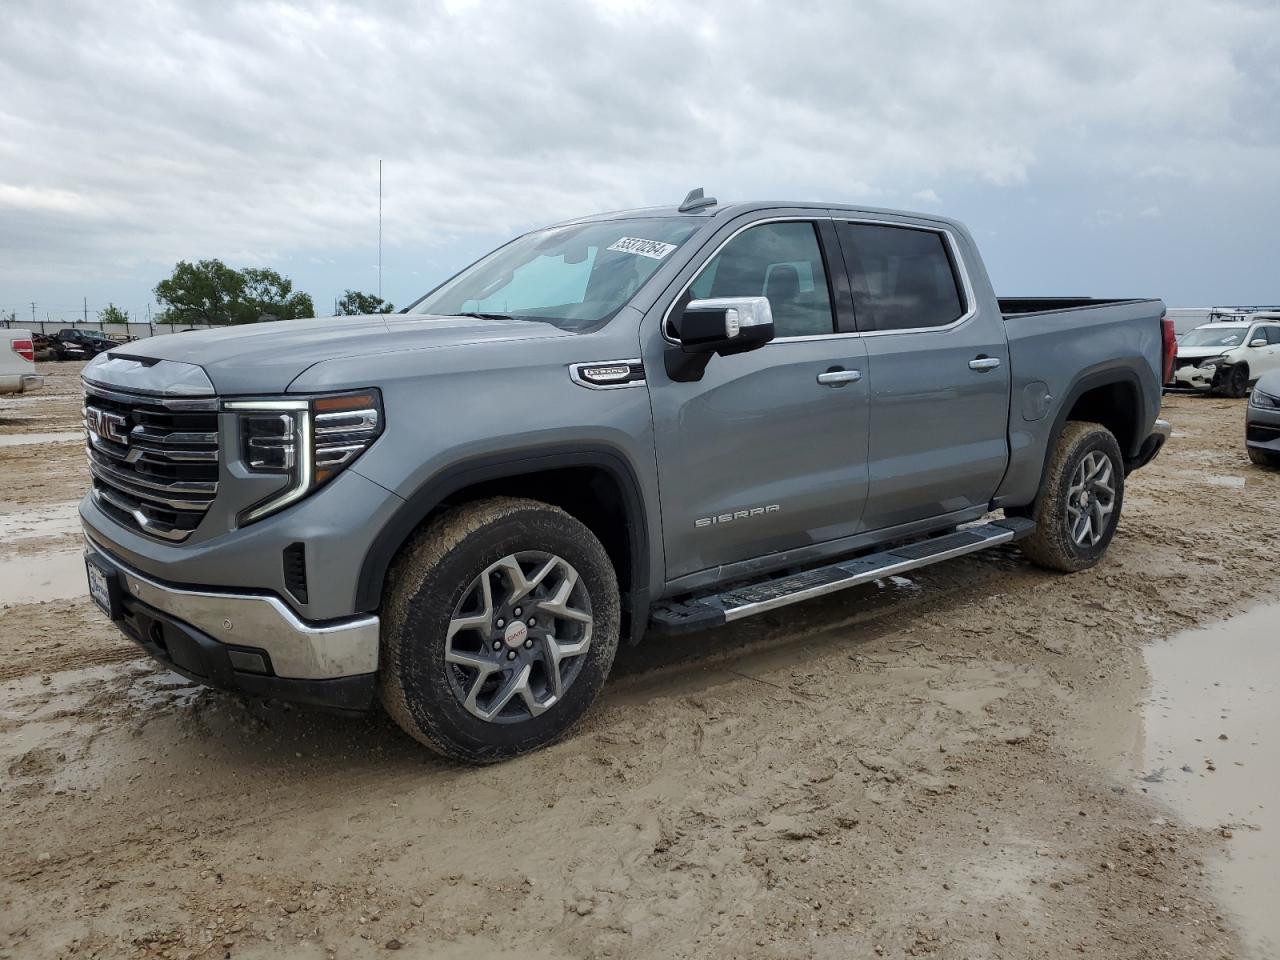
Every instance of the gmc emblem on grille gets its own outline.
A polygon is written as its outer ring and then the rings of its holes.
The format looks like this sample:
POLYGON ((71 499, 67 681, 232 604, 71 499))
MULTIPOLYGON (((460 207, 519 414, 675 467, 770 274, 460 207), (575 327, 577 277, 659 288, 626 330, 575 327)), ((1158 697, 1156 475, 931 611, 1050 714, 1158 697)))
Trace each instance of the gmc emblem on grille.
POLYGON ((91 434, 101 439, 121 445, 128 445, 130 431, 128 419, 121 415, 109 412, 90 406, 85 407, 86 424, 91 434))

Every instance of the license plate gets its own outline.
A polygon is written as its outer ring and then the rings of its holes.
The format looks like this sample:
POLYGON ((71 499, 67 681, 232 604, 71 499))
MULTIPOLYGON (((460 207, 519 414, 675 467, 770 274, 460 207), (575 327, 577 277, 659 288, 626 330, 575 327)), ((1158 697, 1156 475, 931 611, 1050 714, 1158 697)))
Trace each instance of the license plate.
POLYGON ((86 557, 86 566, 90 596, 109 618, 116 619, 116 612, 114 608, 114 596, 112 585, 115 573, 105 569, 90 557, 86 557))

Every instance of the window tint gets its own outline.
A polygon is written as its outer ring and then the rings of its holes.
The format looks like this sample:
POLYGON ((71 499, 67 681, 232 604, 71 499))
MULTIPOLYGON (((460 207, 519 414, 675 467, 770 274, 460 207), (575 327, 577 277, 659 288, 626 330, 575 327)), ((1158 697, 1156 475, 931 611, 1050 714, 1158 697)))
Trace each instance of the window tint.
POLYGON ((844 223, 840 225, 842 243, 850 271, 858 326, 863 330, 893 330, 922 328, 946 325, 960 318, 966 311, 943 235, 933 231, 880 225, 844 223))
POLYGON ((807 222, 780 222, 753 227, 736 236, 704 267, 691 286, 692 299, 765 296, 769 299, 777 338, 832 334, 834 327, 827 278, 814 225, 807 222))
POLYGON ((1280 344, 1280 326, 1270 325, 1263 328, 1265 330, 1265 334, 1270 344, 1280 344))

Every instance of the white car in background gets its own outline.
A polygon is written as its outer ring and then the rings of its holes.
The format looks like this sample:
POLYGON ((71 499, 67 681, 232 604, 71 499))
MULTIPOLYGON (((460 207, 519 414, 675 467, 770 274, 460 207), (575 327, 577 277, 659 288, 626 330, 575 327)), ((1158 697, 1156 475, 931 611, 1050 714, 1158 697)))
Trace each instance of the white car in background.
POLYGON ((1253 315, 1248 321, 1216 322, 1202 325, 1185 334, 1178 343, 1173 385, 1238 398, 1246 396, 1250 385, 1264 374, 1280 368, 1280 314, 1253 315))
POLYGON ((35 373, 34 354, 34 346, 31 333, 25 330, 4 328, 0 330, 0 394, 11 393, 20 393, 36 389, 43 385, 44 378, 35 373))

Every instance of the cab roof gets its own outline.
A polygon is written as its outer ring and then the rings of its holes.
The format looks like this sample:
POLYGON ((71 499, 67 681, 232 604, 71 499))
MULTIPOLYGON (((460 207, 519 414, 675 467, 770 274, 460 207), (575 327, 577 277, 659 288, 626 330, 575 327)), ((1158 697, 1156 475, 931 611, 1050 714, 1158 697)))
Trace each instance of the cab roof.
POLYGON ((681 205, 666 205, 602 212, 566 220, 553 225, 558 226, 612 220, 648 218, 687 218, 707 221, 726 220, 747 213, 772 209, 798 209, 818 212, 839 211, 854 214, 933 221, 947 226, 960 227, 957 221, 931 213, 849 204, 806 201, 766 200, 721 202, 713 201, 692 209, 682 210, 681 205))

